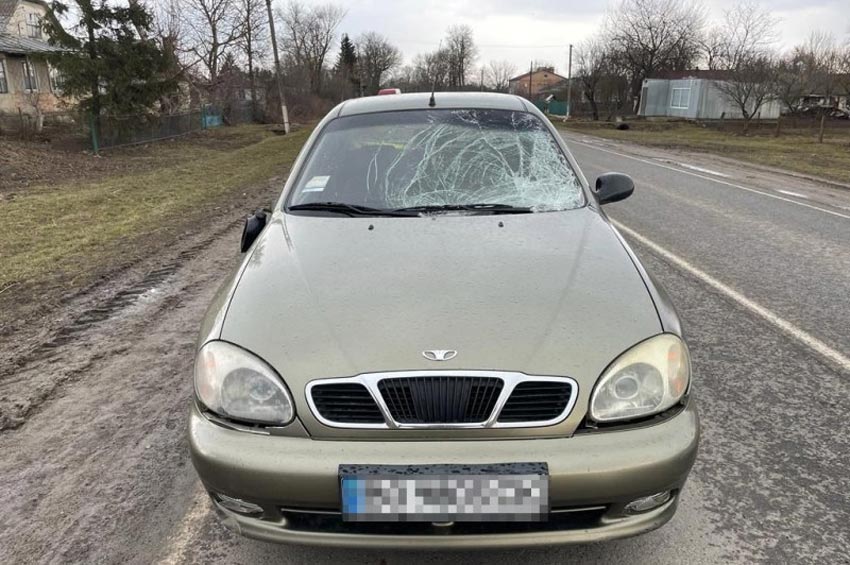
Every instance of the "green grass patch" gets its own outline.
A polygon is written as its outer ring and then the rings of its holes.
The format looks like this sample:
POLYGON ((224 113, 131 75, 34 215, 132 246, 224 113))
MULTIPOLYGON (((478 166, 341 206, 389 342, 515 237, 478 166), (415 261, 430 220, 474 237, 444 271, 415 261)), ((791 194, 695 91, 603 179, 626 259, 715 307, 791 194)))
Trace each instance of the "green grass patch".
POLYGON ((32 282, 51 274, 59 273, 75 278, 100 265, 131 240, 143 246, 145 239, 166 231, 175 218, 204 221, 200 210, 244 188, 264 181, 284 171, 293 161, 310 132, 306 129, 287 136, 278 136, 257 125, 209 131, 206 135, 166 146, 152 145, 146 158, 162 157, 163 166, 142 172, 116 175, 97 180, 37 187, 19 194, 13 200, 0 202, 0 290, 11 284, 32 282))
POLYGON ((617 140, 632 142, 655 147, 711 153, 757 164, 775 167, 850 184, 850 127, 831 127, 826 130, 823 143, 818 142, 816 129, 810 127, 794 128, 786 127, 784 121, 778 137, 774 135, 776 124, 757 127, 752 134, 745 136, 736 131, 727 131, 693 122, 637 121, 629 122, 630 130, 616 130, 613 123, 576 121, 557 125, 561 128, 617 140))

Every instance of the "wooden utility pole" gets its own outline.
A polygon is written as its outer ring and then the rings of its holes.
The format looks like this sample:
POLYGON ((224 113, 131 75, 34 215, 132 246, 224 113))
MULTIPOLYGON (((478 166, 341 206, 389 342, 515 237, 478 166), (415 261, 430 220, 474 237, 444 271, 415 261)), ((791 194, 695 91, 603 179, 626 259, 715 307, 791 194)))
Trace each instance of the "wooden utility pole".
POLYGON ((271 0, 266 0, 269 23, 275 66, 276 85, 281 107, 281 117, 283 122, 285 135, 290 133, 290 125, 284 95, 281 68, 278 48, 274 24, 274 20, 272 8, 271 0))
POLYGON ((571 70, 572 66, 572 59, 573 45, 569 43, 568 68, 568 76, 567 99, 566 118, 569 119, 571 115, 571 100, 572 78, 571 70))
POLYGON ((821 115, 820 125, 818 139, 819 143, 823 143, 824 132, 825 120, 825 112, 822 112, 821 115))
POLYGON ((531 102, 532 100, 532 84, 533 68, 534 64, 532 60, 530 63, 529 79, 528 84, 528 98, 531 102))

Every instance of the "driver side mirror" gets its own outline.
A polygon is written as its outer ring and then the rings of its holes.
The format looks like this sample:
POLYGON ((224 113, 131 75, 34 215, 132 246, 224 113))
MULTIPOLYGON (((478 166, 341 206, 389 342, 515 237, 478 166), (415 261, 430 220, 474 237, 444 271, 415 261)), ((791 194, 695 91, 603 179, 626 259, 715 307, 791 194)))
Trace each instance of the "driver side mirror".
POLYGON ((602 174, 596 179, 595 192, 600 205, 622 200, 630 196, 634 190, 634 182, 628 175, 613 172, 602 174))
POLYGON ((241 244, 240 249, 243 254, 248 250, 259 235, 263 230, 267 222, 267 216, 270 211, 263 209, 259 209, 252 215, 246 218, 241 238, 241 244))

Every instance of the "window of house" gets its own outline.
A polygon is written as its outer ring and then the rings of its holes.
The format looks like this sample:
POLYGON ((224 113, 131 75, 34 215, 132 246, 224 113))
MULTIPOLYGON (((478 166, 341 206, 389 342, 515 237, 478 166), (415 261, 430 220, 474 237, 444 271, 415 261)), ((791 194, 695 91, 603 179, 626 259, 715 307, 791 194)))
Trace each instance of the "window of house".
POLYGON ((26 24, 27 30, 27 34, 30 38, 41 39, 42 35, 41 20, 38 14, 32 13, 27 14, 27 20, 26 24))
POLYGON ((4 60, 0 59, 0 93, 9 93, 8 87, 8 83, 5 64, 4 60))
POLYGON ((53 92, 58 94, 61 93, 64 85, 64 78, 58 69, 52 66, 48 66, 48 70, 50 81, 50 85, 53 92))
POLYGON ((23 83, 25 91, 33 92, 38 90, 37 80, 34 68, 29 60, 22 61, 23 83))
POLYGON ((672 88, 671 102, 670 105, 673 108, 682 109, 686 109, 689 107, 690 87, 683 87, 681 88, 672 88))

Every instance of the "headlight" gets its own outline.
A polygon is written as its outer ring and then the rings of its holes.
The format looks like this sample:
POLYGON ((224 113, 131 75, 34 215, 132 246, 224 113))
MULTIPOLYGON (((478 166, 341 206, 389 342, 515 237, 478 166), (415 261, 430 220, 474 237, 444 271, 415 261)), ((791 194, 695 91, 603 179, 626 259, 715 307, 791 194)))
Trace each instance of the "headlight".
POLYGON ((661 334, 636 345, 617 358, 601 376, 592 395, 590 405, 590 417, 596 422, 607 422, 638 418, 662 412, 677 404, 688 389, 690 374, 690 361, 687 347, 681 339, 671 334, 661 334))
POLYGON ((294 416, 294 410, 291 398, 281 379, 271 367, 259 358, 238 347, 225 342, 213 341, 203 346, 197 356, 194 372, 195 388, 199 400, 210 410, 222 416, 244 421, 276 425, 285 425, 291 422, 294 416))

